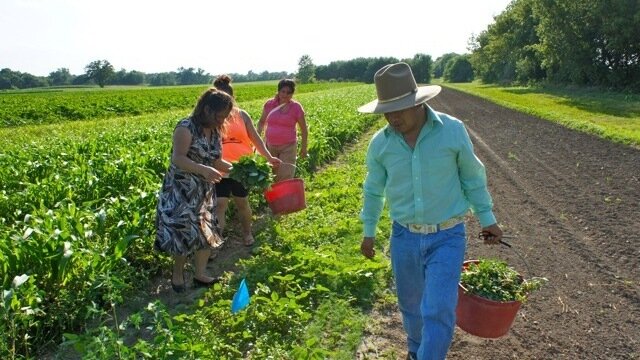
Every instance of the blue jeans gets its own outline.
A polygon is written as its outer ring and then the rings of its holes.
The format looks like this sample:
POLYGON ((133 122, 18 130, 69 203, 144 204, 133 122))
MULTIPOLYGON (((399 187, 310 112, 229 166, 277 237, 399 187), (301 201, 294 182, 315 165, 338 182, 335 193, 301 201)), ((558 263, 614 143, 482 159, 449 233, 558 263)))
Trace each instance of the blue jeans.
POLYGON ((455 310, 457 303, 457 289, 466 247, 465 226, 463 222, 454 227, 431 234, 413 233, 394 221, 391 238, 391 262, 397 290, 398 303, 403 317, 403 325, 407 335, 408 350, 417 354, 418 359, 445 359, 455 329, 455 310))

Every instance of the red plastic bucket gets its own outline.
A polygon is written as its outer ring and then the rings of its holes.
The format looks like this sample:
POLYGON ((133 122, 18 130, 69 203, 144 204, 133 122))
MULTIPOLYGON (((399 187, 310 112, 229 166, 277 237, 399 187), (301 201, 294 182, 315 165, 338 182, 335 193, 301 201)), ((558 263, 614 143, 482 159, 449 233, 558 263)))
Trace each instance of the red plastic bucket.
POLYGON ((298 178, 294 178, 275 183, 268 189, 264 193, 265 199, 273 214, 277 214, 282 215, 302 210, 306 208, 306 205, 304 191, 304 183, 302 179, 298 178))
MULTIPOLYGON (((459 283, 458 290, 458 302, 456 310, 456 324, 463 330, 473 335, 485 338, 497 338, 506 334, 510 328, 521 305, 521 301, 511 301, 503 302, 491 300, 467 293, 465 288, 459 283)), ((477 260, 465 261, 463 268, 468 264, 477 260)))

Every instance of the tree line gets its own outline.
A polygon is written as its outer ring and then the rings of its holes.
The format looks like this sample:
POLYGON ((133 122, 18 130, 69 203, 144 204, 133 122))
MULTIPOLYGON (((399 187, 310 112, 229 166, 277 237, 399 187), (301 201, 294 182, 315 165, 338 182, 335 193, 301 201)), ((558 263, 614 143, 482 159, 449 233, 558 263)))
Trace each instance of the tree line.
MULTIPOLYGON (((484 83, 531 85, 544 83, 565 85, 592 86, 622 91, 640 91, 640 0, 513 0, 502 13, 494 18, 494 22, 478 35, 470 38, 467 54, 446 53, 432 62, 428 55, 417 54, 413 59, 402 60, 411 65, 418 82, 429 82, 431 78, 442 78, 446 82, 468 82, 478 78, 484 83), (422 75, 423 70, 428 76, 422 75)), ((338 61, 315 68, 315 78, 319 80, 348 80, 371 82, 375 71, 383 65, 398 60, 394 58, 384 58, 368 59, 360 58, 348 61, 338 61)))
MULTIPOLYGON (((124 69, 115 72, 113 65, 108 60, 96 60, 85 66, 85 73, 80 75, 72 75, 67 68, 60 68, 45 77, 38 77, 30 74, 13 71, 7 68, 0 70, 0 89, 13 89, 34 88, 52 86, 77 86, 138 85, 163 86, 205 84, 211 83, 214 76, 200 68, 187 68, 181 67, 174 72, 156 73, 147 74, 139 71, 128 71, 124 69)), ((250 71, 246 74, 229 73, 236 83, 243 82, 277 80, 285 78, 295 78, 302 83, 317 81, 354 81, 372 83, 375 71, 388 63, 400 61, 393 57, 359 58, 347 61, 338 61, 322 66, 315 66, 309 55, 304 55, 300 58, 298 73, 278 72, 270 72, 266 71, 259 73, 250 71)), ((412 66, 417 81, 425 83, 430 82, 432 61, 430 55, 418 54, 412 58, 402 59, 412 66)))
MULTIPOLYGON (((429 83, 431 80, 431 70, 433 63, 431 55, 419 53, 410 58, 400 59, 393 57, 358 58, 344 61, 335 61, 331 62, 327 65, 316 66, 313 80, 334 81, 352 81, 368 83, 373 82, 375 72, 385 65, 402 61, 410 65, 417 82, 422 83, 429 83)), ((302 82, 309 81, 304 76, 300 76, 301 71, 304 67, 301 60, 298 76, 302 82)))
POLYGON ((516 83, 525 84, 545 82, 586 86, 595 86, 620 90, 640 91, 640 0, 513 0, 487 29, 472 39, 470 60, 476 77, 487 83, 516 83))
MULTIPOLYGON (((45 77, 39 77, 28 73, 24 73, 5 68, 0 70, 0 90, 48 87, 81 86, 131 85, 169 86, 180 85, 206 84, 212 82, 213 76, 201 68, 188 68, 180 67, 176 71, 160 73, 146 73, 134 70, 130 71, 123 69, 116 71, 111 63, 107 60, 96 60, 85 66, 85 73, 80 75, 72 75, 68 68, 60 68, 50 73, 45 77)), ((269 72, 265 71, 260 73, 250 71, 246 74, 231 73, 230 76, 237 82, 276 80, 288 77, 292 77, 295 75, 285 72, 269 72)))

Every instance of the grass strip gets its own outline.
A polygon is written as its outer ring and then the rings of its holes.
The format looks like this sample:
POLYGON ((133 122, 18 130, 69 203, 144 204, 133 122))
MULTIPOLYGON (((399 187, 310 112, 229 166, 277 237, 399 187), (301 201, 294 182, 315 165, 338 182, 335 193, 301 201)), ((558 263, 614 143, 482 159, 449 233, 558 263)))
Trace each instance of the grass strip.
POLYGON ((594 88, 540 87, 506 86, 490 85, 474 82, 472 83, 438 83, 441 85, 483 98, 499 105, 561 124, 566 127, 595 135, 615 142, 640 147, 640 94, 617 93, 594 88))

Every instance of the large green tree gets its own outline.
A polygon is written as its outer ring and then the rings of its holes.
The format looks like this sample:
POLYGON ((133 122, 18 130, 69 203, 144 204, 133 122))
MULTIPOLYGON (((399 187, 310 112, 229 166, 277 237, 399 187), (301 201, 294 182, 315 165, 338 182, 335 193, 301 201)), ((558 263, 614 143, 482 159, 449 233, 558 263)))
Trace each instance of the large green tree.
POLYGON ((452 59, 460 55, 456 53, 447 53, 437 58, 433 64, 433 69, 432 73, 434 78, 440 78, 443 76, 445 68, 448 62, 452 59))
POLYGON ((200 68, 195 69, 192 67, 186 68, 180 67, 177 72, 176 77, 179 85, 184 85, 203 84, 207 84, 212 82, 212 76, 204 70, 200 68))
POLYGON ((70 73, 68 68, 58 68, 56 71, 49 73, 48 79, 50 84, 55 86, 66 85, 70 85, 74 77, 70 73))
POLYGON ((431 80, 431 75, 433 62, 431 56, 429 55, 418 53, 408 62, 411 67, 413 73, 415 78, 418 83, 429 83, 431 80))
POLYGON ((487 29, 471 40, 470 47, 472 54, 470 60, 476 73, 483 81, 492 83, 499 82, 507 83, 516 81, 525 82, 532 80, 538 80, 544 77, 541 65, 542 61, 538 51, 539 40, 536 31, 539 20, 533 10, 533 3, 539 0, 513 0, 503 12, 494 18, 494 23, 490 24, 487 29))
POLYGON ((95 81, 101 88, 105 86, 109 80, 114 74, 114 67, 106 60, 97 60, 92 62, 85 67, 86 76, 91 79, 95 81))
POLYGON ((296 76, 297 80, 301 83, 310 83, 315 81, 315 70, 316 68, 310 56, 305 54, 299 59, 298 64, 298 71, 296 76))
POLYGON ((543 80, 558 83, 640 90, 640 11, 640 0, 513 0, 489 27, 471 40, 472 61, 476 73, 484 82, 508 82, 517 81, 521 83, 536 82, 543 80))
POLYGON ((111 81, 112 84, 123 85, 140 85, 144 83, 145 79, 145 75, 143 72, 132 70, 134 71, 126 71, 125 69, 121 69, 121 70, 115 73, 111 81))
POLYGON ((468 58, 470 56, 464 55, 460 55, 448 61, 443 75, 444 80, 448 82, 470 82, 474 79, 474 75, 472 65, 468 58))
POLYGON ((362 75, 362 81, 369 83, 373 83, 374 81, 375 73, 379 70, 386 65, 397 62, 399 61, 395 58, 387 57, 378 57, 376 58, 370 58, 365 71, 362 75))
POLYGON ((611 87, 632 87, 640 90, 640 0, 576 0, 570 1, 548 0, 536 0, 535 9, 541 20, 538 30, 541 51, 544 57, 544 67, 550 80, 590 85, 599 85, 611 87))

